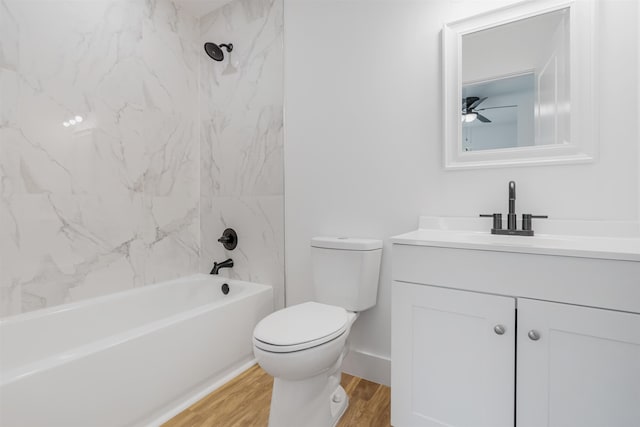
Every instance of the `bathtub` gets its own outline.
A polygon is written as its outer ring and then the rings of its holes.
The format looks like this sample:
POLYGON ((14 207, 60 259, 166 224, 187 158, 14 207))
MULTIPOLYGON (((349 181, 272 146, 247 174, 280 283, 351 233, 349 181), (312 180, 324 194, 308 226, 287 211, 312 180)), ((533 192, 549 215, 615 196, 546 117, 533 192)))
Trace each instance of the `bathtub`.
POLYGON ((251 333, 257 322, 273 310, 272 287, 207 275, 195 275, 181 279, 11 317, 0 321, 0 426, 14 427, 29 426, 100 427, 158 425, 253 363, 251 333), (229 291, 225 296, 221 289, 224 283, 228 283, 229 291))

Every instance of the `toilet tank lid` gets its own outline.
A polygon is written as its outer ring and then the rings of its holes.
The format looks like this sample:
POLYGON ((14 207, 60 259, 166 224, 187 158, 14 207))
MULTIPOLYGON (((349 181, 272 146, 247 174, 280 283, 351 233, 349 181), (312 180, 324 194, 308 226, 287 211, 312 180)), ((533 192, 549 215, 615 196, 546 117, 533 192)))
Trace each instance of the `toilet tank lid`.
POLYGON ((313 247, 319 248, 338 249, 346 250, 365 251, 380 249, 383 247, 383 240, 365 238, 343 237, 326 237, 316 237, 312 238, 311 245, 313 247))

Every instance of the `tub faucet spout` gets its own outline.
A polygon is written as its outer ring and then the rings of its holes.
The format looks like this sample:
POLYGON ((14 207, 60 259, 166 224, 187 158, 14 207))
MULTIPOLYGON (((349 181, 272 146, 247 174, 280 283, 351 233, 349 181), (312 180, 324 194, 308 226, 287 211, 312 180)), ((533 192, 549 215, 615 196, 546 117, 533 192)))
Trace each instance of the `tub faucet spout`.
POLYGON ((214 261, 214 265, 210 273, 210 274, 214 274, 217 275, 220 269, 225 268, 229 268, 233 267, 234 263, 232 259, 230 258, 226 260, 219 263, 214 261))

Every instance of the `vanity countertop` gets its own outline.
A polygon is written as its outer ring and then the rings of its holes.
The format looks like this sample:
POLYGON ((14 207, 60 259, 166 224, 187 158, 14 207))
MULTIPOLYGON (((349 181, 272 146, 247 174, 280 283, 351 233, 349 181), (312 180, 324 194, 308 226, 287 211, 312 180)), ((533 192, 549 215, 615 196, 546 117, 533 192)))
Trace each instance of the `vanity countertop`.
POLYGON ((420 217, 420 229, 403 234, 391 237, 391 242, 396 244, 509 252, 619 260, 640 262, 640 234, 637 223, 586 221, 548 221, 545 225, 542 220, 533 225, 537 228, 535 236, 516 236, 492 235, 489 230, 490 223, 476 218, 420 217), (562 229, 568 234, 560 234, 562 229))

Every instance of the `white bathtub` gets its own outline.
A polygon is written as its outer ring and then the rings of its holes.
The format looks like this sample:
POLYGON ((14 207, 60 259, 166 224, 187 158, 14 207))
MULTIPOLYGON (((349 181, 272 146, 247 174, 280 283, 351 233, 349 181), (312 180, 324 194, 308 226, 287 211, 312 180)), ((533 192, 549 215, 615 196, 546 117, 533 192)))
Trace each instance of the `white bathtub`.
POLYGON ((207 275, 195 275, 186 278, 16 316, 0 321, 0 426, 13 427, 31 426, 80 427, 155 425, 165 420, 253 361, 251 336, 256 323, 273 310, 272 287, 207 275), (225 296, 220 289, 223 283, 229 283, 230 292, 225 296))

